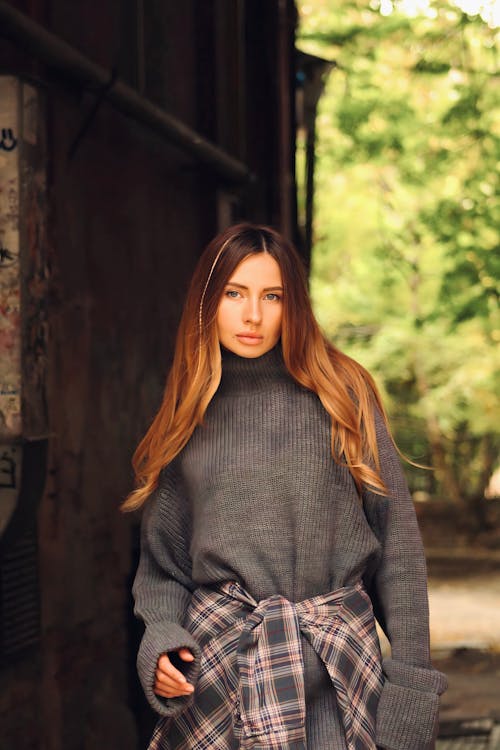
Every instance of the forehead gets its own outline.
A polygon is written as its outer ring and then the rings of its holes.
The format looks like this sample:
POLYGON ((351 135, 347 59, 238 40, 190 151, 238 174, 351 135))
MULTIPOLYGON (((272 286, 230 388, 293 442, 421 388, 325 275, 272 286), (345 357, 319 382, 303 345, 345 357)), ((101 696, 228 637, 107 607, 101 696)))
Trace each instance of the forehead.
POLYGON ((265 282, 266 285, 281 285, 282 281, 282 276, 280 267, 277 261, 268 252, 260 252, 258 253, 253 253, 242 260, 238 265, 230 276, 229 280, 243 284, 247 281, 258 282, 265 282))

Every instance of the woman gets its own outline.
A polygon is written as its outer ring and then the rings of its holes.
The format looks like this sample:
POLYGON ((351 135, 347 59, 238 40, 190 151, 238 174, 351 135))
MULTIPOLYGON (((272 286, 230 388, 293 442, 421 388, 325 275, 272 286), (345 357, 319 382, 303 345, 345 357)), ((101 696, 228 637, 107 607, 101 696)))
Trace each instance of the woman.
POLYGON ((285 239, 269 227, 241 224, 228 229, 210 243, 195 270, 179 329, 174 359, 161 408, 133 457, 138 486, 125 503, 126 510, 146 503, 142 526, 141 559, 134 584, 135 612, 147 625, 138 656, 138 668, 145 693, 160 718, 150 749, 267 748, 325 750, 428 750, 433 744, 437 726, 438 696, 446 687, 445 677, 430 665, 425 561, 414 510, 372 376, 325 340, 313 316, 300 257, 285 239), (391 658, 381 659, 373 611, 391 641, 391 658))

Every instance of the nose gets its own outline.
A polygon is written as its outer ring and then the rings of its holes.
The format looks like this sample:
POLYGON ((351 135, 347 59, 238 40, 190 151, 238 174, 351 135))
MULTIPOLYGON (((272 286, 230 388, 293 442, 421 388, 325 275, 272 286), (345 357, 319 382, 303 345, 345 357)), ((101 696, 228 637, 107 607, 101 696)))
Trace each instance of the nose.
POLYGON ((261 322, 262 316, 260 302, 259 298, 249 298, 245 306, 244 315, 244 321, 247 323, 258 324, 261 322))

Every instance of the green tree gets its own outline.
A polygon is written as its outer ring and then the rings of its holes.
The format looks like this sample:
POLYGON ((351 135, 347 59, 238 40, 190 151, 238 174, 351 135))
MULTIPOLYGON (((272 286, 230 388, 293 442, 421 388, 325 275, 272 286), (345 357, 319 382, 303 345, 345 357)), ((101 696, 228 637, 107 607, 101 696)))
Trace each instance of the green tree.
POLYGON ((400 4, 354 1, 337 4, 323 0, 302 0, 298 3, 301 21, 298 45, 306 51, 336 60, 337 68, 331 73, 319 109, 315 204, 315 239, 311 285, 317 315, 330 338, 373 371, 386 395, 398 442, 406 453, 433 464, 434 475, 409 474, 413 488, 423 487, 440 496, 473 509, 479 521, 484 523, 484 490, 498 458, 500 434, 496 396, 500 391, 499 249, 498 244, 499 209, 498 194, 499 135, 494 83, 498 70, 494 30, 479 16, 469 17, 450 1, 420 2, 414 14, 409 0, 400 4))

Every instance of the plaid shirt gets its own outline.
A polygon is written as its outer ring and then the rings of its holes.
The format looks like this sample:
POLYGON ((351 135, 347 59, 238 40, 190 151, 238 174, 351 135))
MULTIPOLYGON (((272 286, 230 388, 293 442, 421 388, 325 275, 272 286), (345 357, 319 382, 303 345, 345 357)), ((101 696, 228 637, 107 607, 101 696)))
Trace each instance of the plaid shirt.
POLYGON ((215 588, 199 587, 193 594, 185 625, 200 644, 202 653, 199 675, 192 701, 180 715, 159 719, 148 750, 249 750, 305 750, 307 746, 305 728, 305 704, 301 634, 307 638, 327 669, 334 687, 343 722, 348 750, 375 750, 375 715, 383 682, 379 644, 370 600, 361 583, 294 603, 277 594, 258 602, 237 582, 227 581, 215 588))

